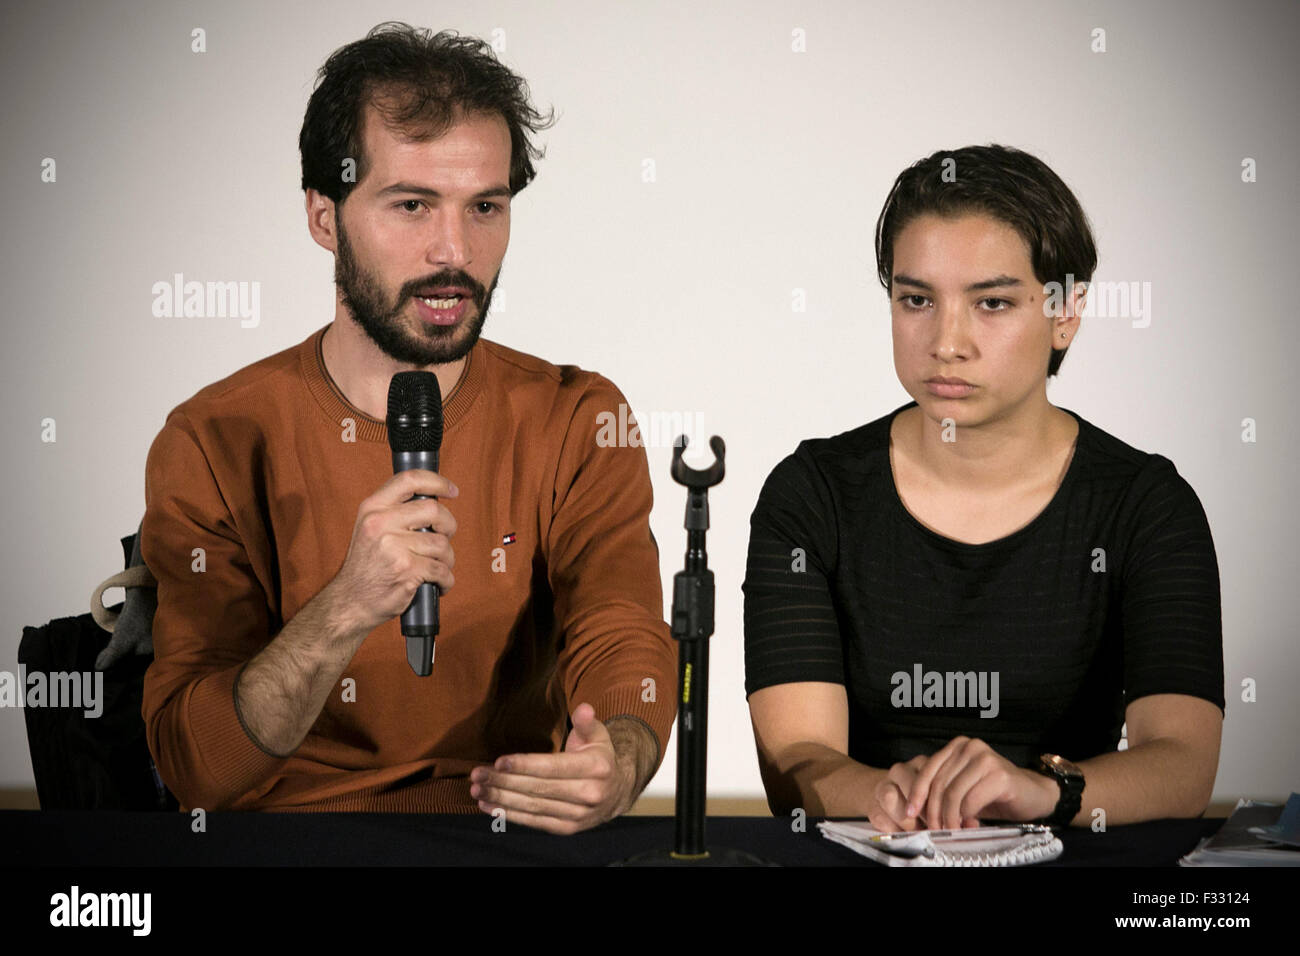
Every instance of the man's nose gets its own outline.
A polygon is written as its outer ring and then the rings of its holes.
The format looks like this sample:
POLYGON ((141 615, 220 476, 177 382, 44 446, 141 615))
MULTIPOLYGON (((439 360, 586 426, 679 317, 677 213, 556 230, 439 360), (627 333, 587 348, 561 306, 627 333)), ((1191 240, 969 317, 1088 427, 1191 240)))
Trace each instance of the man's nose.
POLYGON ((433 218, 427 253, 427 259, 431 265, 453 268, 464 268, 472 261, 473 251, 470 245, 470 234, 463 217, 458 210, 443 208, 433 218))

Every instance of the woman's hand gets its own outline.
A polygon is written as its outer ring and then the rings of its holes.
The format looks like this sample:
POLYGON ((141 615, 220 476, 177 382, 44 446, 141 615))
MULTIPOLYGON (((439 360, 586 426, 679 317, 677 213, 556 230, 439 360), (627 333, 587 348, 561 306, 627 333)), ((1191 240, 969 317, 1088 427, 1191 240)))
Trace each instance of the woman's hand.
MULTIPOLYGON (((925 818, 916 813, 907 813, 907 802, 910 796, 917 788, 917 781, 934 757, 919 756, 903 763, 894 763, 876 785, 866 817, 874 829, 886 832, 899 832, 903 830, 916 830, 922 827, 935 830, 944 829, 939 823, 928 823, 925 818)), ((967 826, 979 826, 979 821, 972 816, 961 821, 967 826)))
POLYGON ((928 758, 914 758, 906 764, 896 764, 890 772, 892 784, 896 767, 914 767, 918 760, 923 762, 910 776, 898 775, 899 782, 906 780, 908 786, 899 788, 908 795, 900 822, 908 824, 897 829, 914 829, 919 817, 929 829, 945 829, 978 826, 980 816, 1013 821, 1028 821, 1050 816, 1059 800, 1059 787, 1052 778, 1017 766, 996 752, 985 742, 975 738, 957 737, 928 758))
MULTIPOLYGON (((932 758, 920 755, 906 762, 896 763, 891 766, 874 789, 868 811, 868 819, 874 829, 887 832, 911 831, 926 825, 916 814, 907 814, 908 796, 916 789, 916 782, 932 758)), ((969 826, 977 826, 979 821, 972 818, 965 822, 969 826)), ((933 828, 940 828, 936 823, 933 828)))
POLYGON ((906 762, 893 764, 879 780, 872 793, 868 809, 868 819, 874 829, 884 832, 896 832, 916 829, 919 823, 914 819, 906 819, 907 796, 911 791, 916 777, 924 766, 928 758, 924 756, 917 756, 906 762))

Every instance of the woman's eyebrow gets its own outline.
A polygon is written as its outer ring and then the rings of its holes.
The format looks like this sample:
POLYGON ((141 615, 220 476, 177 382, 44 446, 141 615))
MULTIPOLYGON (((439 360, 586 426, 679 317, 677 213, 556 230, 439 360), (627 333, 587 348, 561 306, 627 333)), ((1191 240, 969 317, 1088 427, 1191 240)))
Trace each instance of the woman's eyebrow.
POLYGON ((1004 274, 972 284, 966 287, 966 291, 976 291, 994 288, 1013 286, 1019 286, 1023 284, 1020 279, 1004 274))
POLYGON ((893 278, 894 285, 905 285, 923 289, 931 292, 934 288, 928 283, 918 278, 913 277, 906 274, 896 273, 893 278))
MULTIPOLYGON (((968 285, 965 290, 966 292, 984 290, 994 288, 1022 286, 1022 280, 1009 275, 1004 274, 968 285)), ((899 273, 894 275, 894 284, 914 287, 929 291, 933 291, 932 285, 920 279, 906 274, 899 273)))

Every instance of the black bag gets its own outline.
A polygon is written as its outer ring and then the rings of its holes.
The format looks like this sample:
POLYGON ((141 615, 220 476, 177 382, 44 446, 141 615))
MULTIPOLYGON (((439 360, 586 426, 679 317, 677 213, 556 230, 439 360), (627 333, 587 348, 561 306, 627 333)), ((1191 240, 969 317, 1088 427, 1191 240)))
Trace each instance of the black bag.
MULTIPOLYGON (((41 809, 178 810, 178 802, 160 780, 147 745, 141 709, 144 677, 153 655, 126 654, 103 671, 102 711, 98 717, 87 717, 82 707, 25 707, 27 735, 41 809)), ((24 627, 17 660, 28 674, 38 671, 48 674, 59 672, 94 673, 97 658, 109 643, 111 635, 89 614, 56 619, 41 627, 24 627)), ((121 539, 129 566, 136 535, 121 539)), ((17 691, 26 695, 25 683, 17 691)), ((108 610, 119 612, 123 604, 108 610)))

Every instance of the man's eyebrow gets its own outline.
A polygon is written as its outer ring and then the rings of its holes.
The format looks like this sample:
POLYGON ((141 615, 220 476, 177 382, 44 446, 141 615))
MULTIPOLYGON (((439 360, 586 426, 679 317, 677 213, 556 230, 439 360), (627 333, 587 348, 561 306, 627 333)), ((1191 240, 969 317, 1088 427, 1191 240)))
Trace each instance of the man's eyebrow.
MULTIPOLYGON (((1023 284, 1021 280, 1012 276, 1002 274, 967 286, 966 291, 977 291, 996 288, 1021 286, 1023 284)), ((918 278, 897 272, 894 276, 894 285, 904 285, 929 291, 933 291, 933 286, 918 278)))
MULTIPOLYGON (((404 194, 412 194, 434 199, 440 199, 444 196, 436 190, 410 183, 398 182, 385 187, 379 190, 379 195, 404 194)), ((499 185, 481 191, 473 195, 470 199, 475 200, 512 196, 511 191, 507 186, 499 185)))

